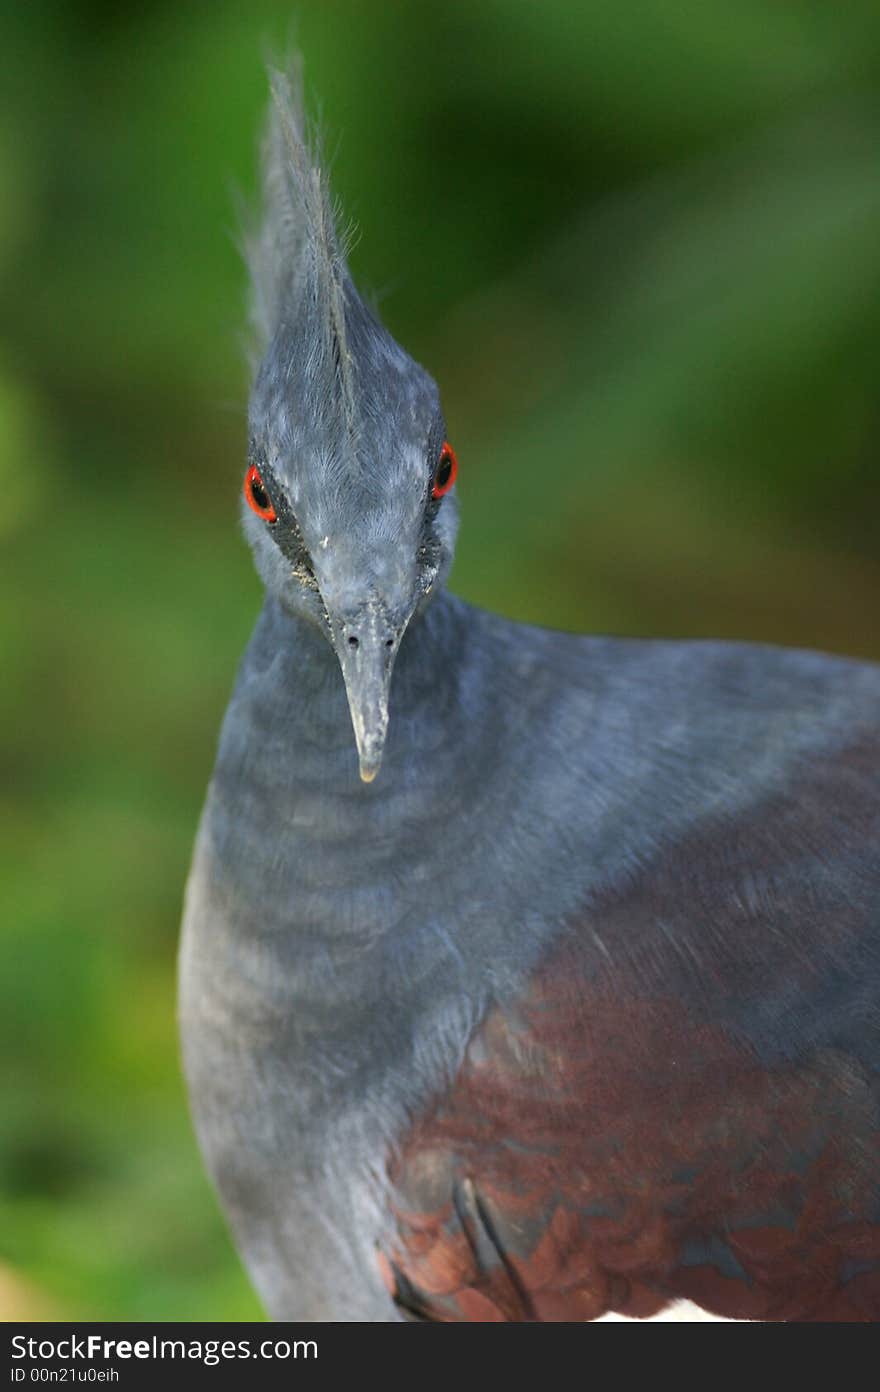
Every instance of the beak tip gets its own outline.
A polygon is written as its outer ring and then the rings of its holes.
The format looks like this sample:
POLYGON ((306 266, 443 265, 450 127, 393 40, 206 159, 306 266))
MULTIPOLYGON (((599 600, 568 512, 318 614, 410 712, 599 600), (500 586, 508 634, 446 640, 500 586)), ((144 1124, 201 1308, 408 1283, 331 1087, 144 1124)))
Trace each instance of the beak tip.
POLYGON ((379 770, 379 764, 364 765, 363 762, 360 766, 360 777, 363 783, 368 784, 373 782, 379 770))

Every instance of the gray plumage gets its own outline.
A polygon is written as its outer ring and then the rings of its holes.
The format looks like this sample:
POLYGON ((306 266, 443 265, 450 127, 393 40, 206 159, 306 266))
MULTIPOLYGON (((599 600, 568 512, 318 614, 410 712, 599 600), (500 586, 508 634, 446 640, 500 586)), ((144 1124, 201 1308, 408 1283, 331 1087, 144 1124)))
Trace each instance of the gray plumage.
MULTIPOLYGON (((250 453, 277 517, 269 524, 243 503, 244 525, 267 596, 226 714, 188 886, 179 972, 184 1060, 198 1138, 245 1264, 270 1314, 279 1318, 388 1320, 400 1317, 376 1260, 396 1244, 395 1156, 477 1053, 493 1009, 513 1020, 527 985, 562 940, 575 941, 585 989, 599 972, 663 984, 689 1019, 710 1020, 770 1070, 835 1049, 863 1070, 877 1116, 880 885, 880 668, 861 662, 745 644, 616 641, 524 627, 470 607, 444 590, 456 535, 456 490, 434 500, 431 486, 446 434, 435 383, 388 335, 352 285, 322 170, 308 150, 291 81, 276 73, 264 162, 264 221, 248 242, 262 355, 250 402, 250 453), (658 902, 637 922, 615 908, 709 829, 714 840, 676 884, 674 914, 658 902), (736 865, 735 847, 746 830, 764 824, 767 864, 736 865), (817 767, 826 771, 808 820, 766 809, 790 807, 817 767), (838 902, 860 924, 843 942, 829 916, 838 902), (811 995, 793 968, 808 956, 819 984, 811 995), (714 971, 721 948, 732 957, 730 991, 714 971), (809 911, 791 909, 806 885, 809 911)), ((614 1069, 612 1056, 595 1061, 603 1076, 614 1069)))

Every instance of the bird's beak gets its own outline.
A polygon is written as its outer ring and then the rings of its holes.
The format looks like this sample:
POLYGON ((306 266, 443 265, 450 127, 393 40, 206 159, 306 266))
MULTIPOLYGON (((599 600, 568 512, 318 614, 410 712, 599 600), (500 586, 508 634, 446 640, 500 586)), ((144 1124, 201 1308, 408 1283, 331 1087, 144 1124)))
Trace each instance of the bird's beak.
POLYGON ((334 644, 341 665, 359 758, 360 776, 365 783, 372 782, 380 768, 387 732, 390 679, 403 628, 392 625, 382 603, 372 601, 344 620, 334 624, 334 644))

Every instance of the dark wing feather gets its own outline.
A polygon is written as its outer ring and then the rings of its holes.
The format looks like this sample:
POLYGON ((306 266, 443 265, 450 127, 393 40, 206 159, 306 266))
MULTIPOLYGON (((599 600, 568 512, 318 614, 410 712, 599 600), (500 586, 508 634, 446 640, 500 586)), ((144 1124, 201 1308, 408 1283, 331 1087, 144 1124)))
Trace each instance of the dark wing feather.
POLYGON ((583 1320, 611 1310, 645 1317, 684 1297, 724 1317, 768 1320, 880 1319, 880 807, 877 746, 865 745, 809 771, 790 795, 692 836, 590 904, 534 972, 518 1000, 496 1005, 472 1039, 463 1066, 449 1091, 403 1140, 392 1166, 397 1233, 385 1264, 400 1302, 418 1315, 441 1320, 583 1320))

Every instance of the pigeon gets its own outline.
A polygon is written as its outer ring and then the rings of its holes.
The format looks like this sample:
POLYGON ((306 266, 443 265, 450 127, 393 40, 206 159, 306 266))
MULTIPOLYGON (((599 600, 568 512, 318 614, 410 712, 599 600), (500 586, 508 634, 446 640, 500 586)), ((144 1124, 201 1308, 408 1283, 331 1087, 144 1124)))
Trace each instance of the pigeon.
POLYGON ((196 1137, 243 1263, 270 1318, 303 1321, 573 1321, 668 1318, 676 1309, 727 1321, 867 1321, 880 1318, 880 667, 869 662, 769 645, 584 636, 515 622, 472 606, 445 588, 456 540, 458 464, 433 379, 395 341, 354 285, 318 146, 304 121, 300 80, 284 68, 270 73, 272 99, 263 152, 263 213, 246 240, 258 340, 241 513, 266 596, 225 716, 187 886, 178 975, 183 1061, 196 1137))

